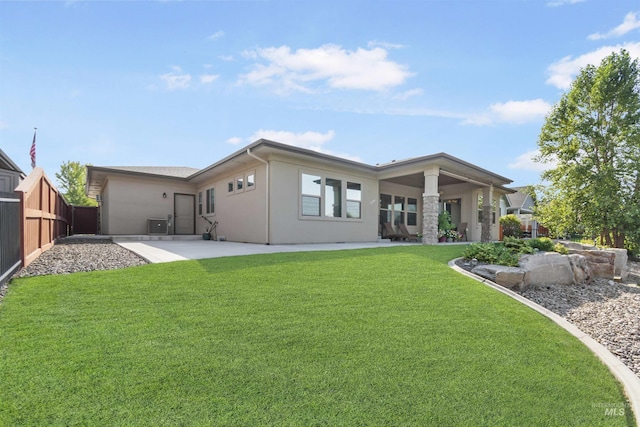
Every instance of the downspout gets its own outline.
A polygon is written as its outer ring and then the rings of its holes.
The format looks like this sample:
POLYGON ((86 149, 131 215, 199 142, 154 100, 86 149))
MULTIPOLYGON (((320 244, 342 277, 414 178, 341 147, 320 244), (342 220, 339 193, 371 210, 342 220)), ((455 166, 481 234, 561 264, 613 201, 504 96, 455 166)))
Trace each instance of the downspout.
POLYGON ((268 246, 270 244, 269 240, 270 232, 270 217, 269 213, 270 207, 270 188, 269 179, 270 173, 269 162, 251 153, 250 148, 248 148, 246 152, 249 156, 265 164, 266 165, 265 194, 265 225, 266 225, 265 229, 266 237, 265 241, 268 246))

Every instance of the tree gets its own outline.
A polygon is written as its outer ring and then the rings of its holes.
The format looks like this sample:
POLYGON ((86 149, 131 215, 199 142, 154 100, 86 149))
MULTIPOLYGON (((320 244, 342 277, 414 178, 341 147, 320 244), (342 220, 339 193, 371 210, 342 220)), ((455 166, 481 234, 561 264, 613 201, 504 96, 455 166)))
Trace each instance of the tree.
POLYGON ((626 50, 605 57, 597 68, 591 64, 582 69, 569 90, 554 107, 545 120, 538 142, 540 152, 537 161, 555 161, 557 166, 544 172, 542 178, 548 180, 550 184, 542 197, 541 206, 537 213, 539 220, 550 228, 556 227, 568 232, 581 228, 587 233, 600 236, 602 243, 615 247, 636 247, 640 243, 638 230, 640 226, 640 89, 640 71, 638 60, 632 60, 626 50))
POLYGON ((61 165, 60 172, 55 174, 65 197, 68 203, 75 206, 96 206, 97 202, 94 200, 87 197, 85 193, 86 181, 86 166, 76 161, 67 161, 61 165))

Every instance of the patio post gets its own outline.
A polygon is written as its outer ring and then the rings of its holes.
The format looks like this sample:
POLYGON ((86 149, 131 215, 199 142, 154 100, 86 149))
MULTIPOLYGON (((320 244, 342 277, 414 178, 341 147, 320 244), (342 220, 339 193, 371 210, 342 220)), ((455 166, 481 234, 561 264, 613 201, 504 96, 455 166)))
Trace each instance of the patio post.
POLYGON ((481 240, 483 242, 490 242, 492 239, 491 229, 492 219, 493 184, 489 186, 483 188, 483 203, 482 207, 481 240))
POLYGON ((437 244, 438 240, 438 221, 439 199, 438 186, 439 168, 434 166, 424 171, 425 183, 425 190, 423 194, 423 203, 422 242, 424 244, 437 244))

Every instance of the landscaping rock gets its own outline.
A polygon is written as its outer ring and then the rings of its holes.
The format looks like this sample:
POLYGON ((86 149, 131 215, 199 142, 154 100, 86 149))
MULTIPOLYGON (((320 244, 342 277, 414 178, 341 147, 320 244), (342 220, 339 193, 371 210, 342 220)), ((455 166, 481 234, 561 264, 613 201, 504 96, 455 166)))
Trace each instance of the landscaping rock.
POLYGON ((569 254, 576 254, 583 255, 586 259, 592 273, 593 277, 597 278, 614 279, 615 277, 626 278, 628 274, 627 264, 628 258, 626 249, 600 249, 583 245, 575 244, 570 245, 564 244, 569 250, 569 254))
POLYGON ((475 267, 471 272, 485 278, 486 278, 504 287, 511 289, 519 289, 523 284, 525 273, 525 271, 517 267, 510 267, 490 264, 488 265, 482 265, 475 267))
POLYGON ((581 255, 577 254, 571 254, 567 256, 573 272, 574 278, 574 284, 586 284, 591 283, 592 279, 592 274, 591 269, 585 257, 581 255))
POLYGON ((519 267, 525 271, 524 284, 525 288, 531 285, 535 286, 548 284, 569 285, 575 284, 574 272, 568 257, 554 252, 543 252, 533 255, 526 255, 522 256, 519 263, 519 267))

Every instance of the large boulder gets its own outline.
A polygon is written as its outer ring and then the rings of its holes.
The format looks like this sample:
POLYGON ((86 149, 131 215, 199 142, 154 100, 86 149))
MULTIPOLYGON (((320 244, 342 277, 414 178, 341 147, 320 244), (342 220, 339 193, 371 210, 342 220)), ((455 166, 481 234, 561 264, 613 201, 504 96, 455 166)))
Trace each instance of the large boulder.
POLYGON ((619 277, 624 279, 628 276, 627 263, 628 257, 626 249, 599 249, 595 247, 583 245, 562 243, 569 249, 569 254, 578 254, 585 257, 590 268, 594 278, 601 278, 612 279, 619 277))
POLYGON ((585 257, 581 255, 577 254, 571 254, 567 256, 573 272, 574 278, 574 284, 590 283, 592 279, 592 274, 591 269, 585 257))
POLYGON ((511 289, 521 289, 524 279, 525 272, 521 268, 496 265, 481 265, 474 268, 471 273, 473 273, 490 280, 504 287, 511 289))
POLYGON ((533 255, 526 255, 522 256, 519 263, 519 267, 525 271, 524 286, 553 284, 570 285, 575 284, 574 272, 568 257, 554 252, 541 252, 533 255))

